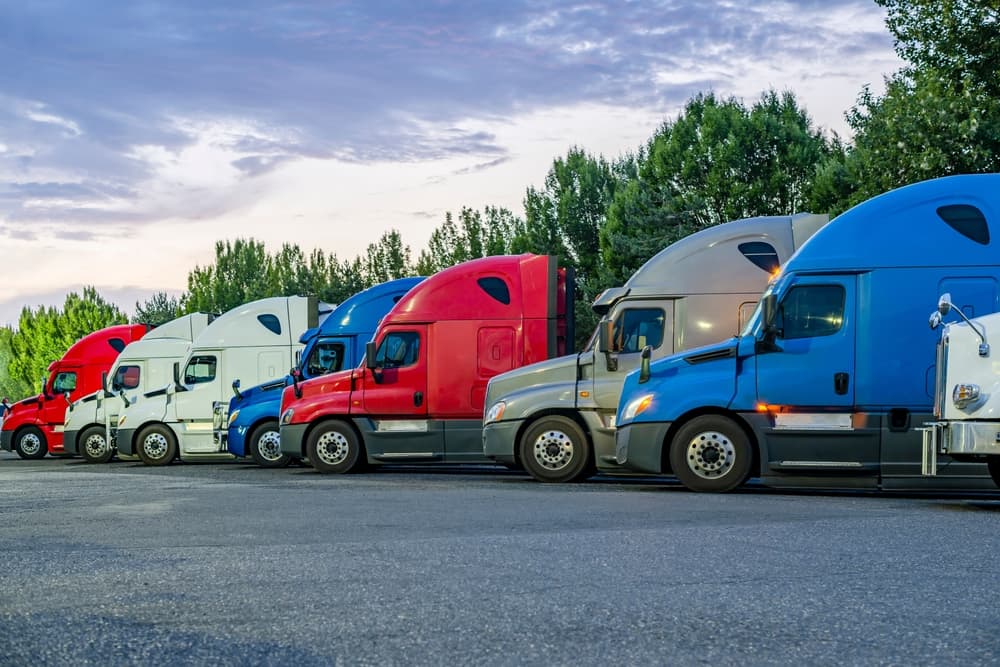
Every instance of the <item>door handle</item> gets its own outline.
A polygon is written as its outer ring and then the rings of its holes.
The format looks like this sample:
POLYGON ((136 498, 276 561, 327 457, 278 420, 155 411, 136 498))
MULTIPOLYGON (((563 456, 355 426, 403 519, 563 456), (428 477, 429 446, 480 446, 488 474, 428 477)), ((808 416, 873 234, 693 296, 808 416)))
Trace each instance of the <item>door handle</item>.
POLYGON ((834 374, 834 381, 835 393, 839 395, 844 395, 847 393, 849 384, 849 374, 845 372, 839 372, 834 374))
POLYGON ((422 405, 423 399, 423 392, 418 391, 413 394, 414 405, 418 407, 422 405))

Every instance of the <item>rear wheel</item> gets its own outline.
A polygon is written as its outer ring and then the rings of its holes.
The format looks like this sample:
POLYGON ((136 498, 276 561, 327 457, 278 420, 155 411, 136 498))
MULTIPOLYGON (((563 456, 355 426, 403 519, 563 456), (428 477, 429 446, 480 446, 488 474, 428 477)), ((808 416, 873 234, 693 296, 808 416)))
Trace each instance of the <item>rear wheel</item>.
POLYGON ((279 426, 277 420, 260 424, 252 431, 248 440, 250 453, 255 462, 261 467, 272 468, 287 466, 291 461, 291 457, 282 453, 280 446, 280 435, 279 426))
POLYGON ((732 419, 719 415, 704 415, 695 418, 680 428, 671 444, 669 455, 673 472, 688 489, 699 492, 728 492, 742 485, 750 475, 752 451, 748 436, 732 419))
POLYGON ((365 456, 362 443, 351 427, 343 422, 332 421, 318 425, 310 434, 307 440, 307 456, 314 468, 320 473, 349 473, 359 470, 365 461, 365 456))
POLYGON ((168 464, 174 459, 177 453, 177 445, 175 436, 169 428, 160 424, 153 424, 143 429, 136 438, 136 453, 145 465, 160 466, 168 464))
POLYGON ((580 480, 592 474, 591 448, 583 429, 572 419, 562 416, 555 415, 540 418, 528 427, 521 439, 520 446, 520 460, 526 470, 536 479, 543 482, 571 482, 580 480))
POLYGON ((34 426, 29 426, 18 432, 15 441, 15 452, 23 459, 41 459, 47 454, 47 443, 44 435, 41 430, 34 426))
POLYGON ((1000 456, 989 456, 987 459, 987 464, 989 473, 992 479, 997 486, 1000 487, 1000 456))
POLYGON ((83 430, 79 436, 79 449, 80 453, 85 460, 90 463, 107 463, 112 459, 114 452, 107 441, 105 428, 97 426, 90 426, 83 430))

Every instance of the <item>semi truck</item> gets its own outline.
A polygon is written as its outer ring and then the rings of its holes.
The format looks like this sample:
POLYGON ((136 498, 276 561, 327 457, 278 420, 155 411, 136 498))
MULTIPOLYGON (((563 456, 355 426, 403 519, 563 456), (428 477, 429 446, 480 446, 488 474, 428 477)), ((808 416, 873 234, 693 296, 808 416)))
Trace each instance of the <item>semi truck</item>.
POLYGON ((357 366, 363 357, 366 342, 370 340, 382 318, 408 290, 422 281, 423 277, 409 277, 383 283, 357 293, 336 307, 318 328, 308 329, 298 341, 305 346, 301 355, 302 361, 288 374, 279 379, 246 389, 236 386, 228 407, 228 423, 221 426, 218 434, 231 454, 240 458, 250 456, 261 467, 281 467, 291 462, 291 457, 281 452, 278 422, 282 388, 327 373, 357 366))
POLYGON ((950 176, 906 186, 863 202, 828 223, 798 250, 764 294, 754 315, 740 336, 652 362, 647 358, 626 379, 617 416, 616 459, 627 470, 649 473, 672 473, 691 490, 723 492, 735 489, 752 476, 773 487, 815 487, 869 489, 996 488, 982 463, 953 459, 932 478, 921 476, 922 424, 932 420, 936 369, 934 332, 914 326, 926 320, 926 304, 947 291, 970 317, 997 311, 1000 268, 996 247, 1000 209, 1000 174, 950 176))
POLYGON ((487 384, 493 376, 520 366, 566 353, 573 346, 572 313, 573 271, 557 267, 556 257, 527 254, 479 258, 442 270, 409 291, 384 318, 366 349, 364 366, 325 375, 283 389, 279 437, 283 454, 306 459, 320 472, 350 473, 369 464, 492 463, 482 452, 482 416, 487 384))
POLYGON ((625 374, 638 366, 640 350, 649 345, 654 359, 721 339, 739 332, 756 306, 759 296, 778 267, 828 220, 828 216, 804 213, 792 216, 774 216, 743 219, 705 229, 673 243, 646 262, 623 286, 606 290, 595 299, 592 309, 602 318, 586 349, 578 354, 548 360, 503 373, 490 380, 487 391, 483 449, 486 456, 502 463, 523 466, 536 480, 568 483, 595 472, 618 472, 615 456, 615 415, 625 374))
POLYGON ((318 326, 320 317, 329 313, 332 308, 310 297, 271 297, 239 306, 218 317, 195 338, 184 362, 174 366, 173 378, 166 386, 144 394, 139 401, 123 408, 118 422, 116 446, 121 455, 137 455, 145 465, 166 465, 178 457, 183 460, 233 458, 215 436, 217 425, 225 423, 231 385, 236 379, 252 385, 280 379, 297 360, 296 355, 301 349, 298 339, 303 331, 318 326))
POLYGON ((944 325, 937 346, 936 378, 934 384, 934 420, 923 426, 922 475, 937 476, 939 461, 945 455, 953 460, 986 463, 988 472, 995 483, 1000 487, 1000 370, 996 366, 990 341, 1000 329, 1000 312, 971 318, 965 312, 967 305, 953 301, 951 294, 944 294, 939 301, 938 310, 931 314, 931 328, 937 329, 949 313, 954 313, 961 320, 944 325))
POLYGON ((185 358, 195 337, 208 326, 215 316, 205 313, 193 313, 175 319, 155 328, 141 339, 128 344, 118 356, 104 380, 103 387, 78 399, 66 408, 64 420, 64 451, 69 454, 79 454, 90 463, 105 463, 113 458, 115 451, 114 441, 118 418, 125 403, 134 404, 145 392, 165 385, 171 379, 173 365, 185 358))
POLYGON ((41 393, 13 404, 0 429, 0 449, 14 451, 23 459, 41 459, 47 454, 64 455, 63 428, 67 404, 102 387, 102 378, 128 344, 143 337, 152 328, 144 324, 123 324, 104 328, 84 336, 70 347, 59 360, 54 361, 48 368, 48 377, 43 379, 41 393))

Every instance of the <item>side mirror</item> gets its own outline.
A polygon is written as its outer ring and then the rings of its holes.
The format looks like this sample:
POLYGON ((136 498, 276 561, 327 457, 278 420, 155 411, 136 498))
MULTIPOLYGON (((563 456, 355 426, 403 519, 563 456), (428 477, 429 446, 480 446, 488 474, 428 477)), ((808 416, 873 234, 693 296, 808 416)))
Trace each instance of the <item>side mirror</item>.
POLYGON ((292 379, 293 385, 293 391, 296 398, 302 398, 302 391, 299 385, 301 377, 301 371, 297 365, 291 369, 289 373, 292 379))
POLYGON ((231 386, 235 396, 238 400, 244 398, 239 390, 241 384, 239 379, 234 379, 231 386))
POLYGON ((939 311, 934 311, 930 314, 929 321, 929 325, 932 330, 938 328, 942 324, 943 318, 939 311))
POLYGON ((939 298, 937 310, 941 317, 946 316, 950 312, 953 307, 950 293, 945 293, 939 298))
POLYGON ((120 389, 118 394, 123 403, 124 407, 127 408, 132 404, 127 398, 123 389, 120 389))
POLYGON ((371 369, 376 369, 376 355, 377 349, 374 341, 367 341, 365 349, 365 360, 366 368, 371 369))
POLYGON ((597 346, 598 352, 607 354, 613 351, 611 347, 613 339, 613 322, 605 317, 598 323, 598 335, 597 346))
POLYGON ((41 394, 46 400, 50 400, 54 397, 48 393, 47 382, 47 378, 43 376, 41 383, 41 394))
POLYGON ((652 350, 651 346, 647 345, 642 350, 640 354, 640 369, 638 381, 641 384, 647 382, 650 377, 650 362, 652 350))
POLYGON ((107 371, 102 371, 101 376, 101 385, 102 389, 107 390, 108 387, 107 382, 108 375, 107 371))
POLYGON ((775 294, 768 294, 763 298, 762 303, 764 332, 769 333, 773 333, 775 322, 777 315, 777 300, 775 294))
POLYGON ((180 386, 180 377, 179 362, 174 362, 172 368, 173 381, 175 388, 180 386))

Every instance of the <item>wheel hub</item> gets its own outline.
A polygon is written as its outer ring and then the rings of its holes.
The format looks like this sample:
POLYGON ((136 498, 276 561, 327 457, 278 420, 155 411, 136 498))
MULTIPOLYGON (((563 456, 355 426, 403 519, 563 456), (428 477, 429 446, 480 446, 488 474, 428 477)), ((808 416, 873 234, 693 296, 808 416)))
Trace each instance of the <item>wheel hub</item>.
POLYGON ((564 432, 556 430, 549 430, 540 434, 536 439, 533 446, 533 451, 535 458, 539 465, 548 470, 558 470, 564 468, 572 461, 574 450, 572 439, 564 432))
POLYGON ((106 452, 107 444, 103 435, 97 434, 93 434, 87 438, 84 444, 84 448, 88 454, 94 457, 100 457, 106 452))
POLYGON ((162 458, 166 453, 168 445, 166 438, 162 434, 154 433, 149 435, 144 439, 143 444, 145 452, 150 458, 157 459, 162 458))
POLYGON ((41 448, 41 442, 37 435, 33 433, 28 433, 21 437, 20 445, 22 452, 27 455, 33 455, 39 452, 41 448))
POLYGON ((275 430, 268 430, 258 439, 257 446, 257 450, 261 457, 268 461, 277 461, 283 456, 280 447, 280 432, 275 430))
POLYGON ((725 434, 713 430, 695 435, 687 446, 686 458, 689 468, 698 476, 705 479, 716 479, 722 477, 733 469, 736 461, 736 449, 732 442, 725 434))
POLYGON ((337 465, 345 461, 349 453, 350 446, 345 436, 335 431, 331 431, 321 435, 317 443, 317 455, 326 465, 337 465))

